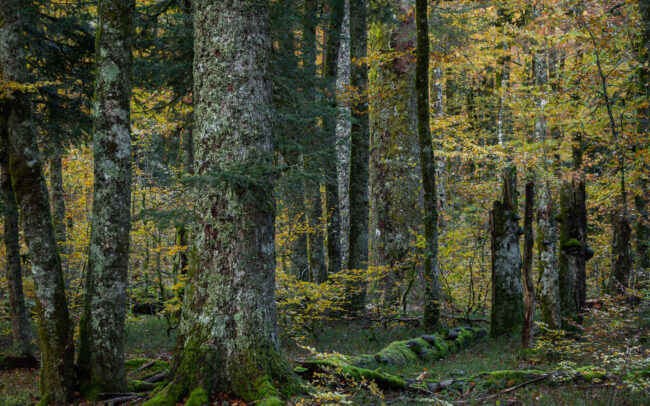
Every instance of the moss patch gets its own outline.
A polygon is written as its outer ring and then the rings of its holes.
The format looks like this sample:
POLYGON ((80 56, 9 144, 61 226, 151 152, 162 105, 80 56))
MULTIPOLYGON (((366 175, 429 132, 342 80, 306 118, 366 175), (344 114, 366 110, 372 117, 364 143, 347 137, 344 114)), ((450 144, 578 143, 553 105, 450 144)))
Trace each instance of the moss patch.
POLYGON ((207 405, 209 402, 209 397, 208 392, 201 388, 198 388, 193 390, 185 403, 185 406, 198 406, 207 405))

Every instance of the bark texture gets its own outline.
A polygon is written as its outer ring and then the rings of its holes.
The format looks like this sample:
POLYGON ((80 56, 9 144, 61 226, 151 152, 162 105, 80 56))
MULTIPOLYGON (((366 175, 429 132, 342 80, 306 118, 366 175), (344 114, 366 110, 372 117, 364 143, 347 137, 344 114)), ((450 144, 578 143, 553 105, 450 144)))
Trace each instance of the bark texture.
POLYGON ((537 239, 538 261, 539 295, 539 303, 542 321, 547 324, 549 328, 557 330, 561 328, 561 306, 558 269, 557 248, 557 225, 553 210, 553 206, 550 201, 541 199, 549 195, 543 192, 540 199, 540 208, 537 214, 537 239))
POLYGON ((423 189, 424 193, 423 202, 424 213, 423 217, 425 242, 423 272, 424 282, 424 313, 423 324, 426 330, 435 330, 440 323, 441 296, 438 255, 438 221, 436 179, 436 165, 430 131, 429 110, 429 39, 427 9, 427 0, 416 0, 416 24, 417 44, 415 82, 417 113, 417 126, 423 189))
POLYGON ((560 303, 563 327, 570 327, 569 321, 580 321, 580 312, 584 308, 586 297, 586 228, 587 224, 586 213, 586 196, 584 179, 580 174, 572 179, 563 183, 560 192, 560 212, 558 216, 560 223, 560 252, 559 271, 560 303))
POLYGON ((96 41, 96 65, 93 144, 94 150, 94 192, 87 279, 82 317, 80 323, 78 364, 81 389, 91 398, 100 392, 118 392, 126 389, 123 340, 130 235, 130 212, 132 169, 130 110, 133 22, 135 11, 135 0, 100 0, 99 5, 99 22, 96 41))
POLYGON ((196 216, 188 277, 176 349, 170 375, 171 383, 145 405, 173 405, 185 396, 198 390, 213 394, 229 392, 248 401, 265 400, 266 404, 280 404, 274 382, 284 382, 291 377, 288 365, 278 350, 274 282, 274 206, 271 171, 272 145, 272 104, 269 65, 271 45, 268 22, 268 2, 261 0, 219 1, 199 0, 193 2, 195 39, 194 48, 195 145, 196 173, 207 182, 192 191, 196 216))
POLYGON ((415 61, 409 51, 415 48, 415 20, 407 5, 396 6, 397 14, 392 18, 398 23, 388 24, 377 22, 372 24, 369 33, 369 48, 371 53, 382 55, 377 62, 372 62, 369 67, 369 75, 371 83, 370 122, 371 151, 370 166, 370 236, 369 261, 372 266, 389 266, 389 272, 382 284, 384 305, 392 305, 399 297, 396 284, 403 279, 408 266, 407 259, 414 238, 410 230, 419 228, 413 221, 420 218, 421 204, 419 200, 420 176, 417 170, 418 156, 417 139, 413 136, 416 132, 415 61))
POLYGON ((326 145, 333 149, 331 157, 325 162, 324 171, 326 195, 327 247, 327 270, 328 274, 339 272, 342 265, 341 238, 341 214, 338 184, 338 160, 336 132, 337 112, 336 83, 338 75, 338 66, 341 50, 341 40, 345 7, 345 0, 330 0, 328 9, 329 15, 326 44, 325 45, 322 73, 328 87, 326 94, 333 114, 329 114, 323 118, 324 137, 326 145))
POLYGON ((9 299, 9 310, 11 322, 11 333, 12 343, 7 355, 19 357, 33 358, 34 354, 31 343, 32 335, 30 328, 29 319, 25 305, 20 254, 18 210, 9 172, 9 143, 4 106, 0 105, 0 180, 4 229, 4 241, 6 252, 6 276, 9 299))
MULTIPOLYGON (((352 120, 350 148, 349 214, 349 248, 348 269, 366 269, 368 264, 369 196, 368 186, 369 176, 369 124, 367 95, 368 69, 365 60, 367 53, 367 41, 366 0, 350 0, 350 55, 352 62, 350 78, 350 85, 358 92, 351 105, 352 120)), ((365 281, 362 281, 360 286, 353 287, 353 293, 350 298, 349 311, 360 311, 364 309, 366 292, 365 281)))
POLYGON ((522 260, 519 245, 519 238, 523 231, 518 224, 519 217, 517 208, 516 171, 515 166, 508 166, 504 173, 504 183, 503 198, 494 202, 493 209, 490 213, 490 220, 492 264, 492 302, 490 335, 494 337, 511 334, 520 330, 524 317, 524 305, 521 278, 522 260))
MULTIPOLYGON (((11 101, 8 105, 7 118, 10 146, 10 157, 9 168, 13 187, 20 213, 24 236, 32 261, 32 272, 36 290, 41 356, 40 387, 42 404, 65 402, 71 395, 74 383, 74 353, 72 333, 65 294, 61 265, 54 228, 51 219, 49 198, 37 141, 37 131, 33 122, 30 101, 27 94, 18 91, 13 93, 11 101)), ((0 5, 0 68, 3 80, 26 84, 27 76, 23 35, 21 29, 20 4, 19 0, 1 0, 0 5)))

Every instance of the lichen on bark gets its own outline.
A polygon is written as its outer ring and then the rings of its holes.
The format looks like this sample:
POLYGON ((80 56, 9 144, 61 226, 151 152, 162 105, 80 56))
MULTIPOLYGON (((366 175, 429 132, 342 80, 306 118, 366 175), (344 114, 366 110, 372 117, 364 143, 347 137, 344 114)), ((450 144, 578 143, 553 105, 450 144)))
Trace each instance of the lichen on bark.
POLYGON ((98 7, 99 15, 99 24, 96 35, 96 68, 93 141, 94 157, 94 190, 87 278, 83 309, 79 332, 79 352, 78 361, 81 390, 91 398, 99 392, 117 392, 125 390, 127 386, 124 364, 123 338, 130 236, 131 158, 130 110, 133 21, 135 10, 135 0, 101 0, 98 7))
POLYGON ((523 292, 521 278, 522 261, 519 243, 519 237, 522 232, 518 223, 516 179, 516 167, 509 165, 504 172, 504 184, 502 201, 495 201, 490 216, 490 221, 492 264, 492 302, 490 335, 494 337, 511 334, 519 331, 524 318, 524 311, 523 292))
POLYGON ((247 401, 276 402, 279 393, 273 383, 293 383, 296 379, 278 348, 275 300, 274 206, 271 175, 272 135, 271 87, 268 74, 271 44, 268 23, 268 2, 263 0, 221 1, 198 0, 193 2, 195 41, 194 78, 195 116, 194 135, 196 173, 202 182, 191 191, 196 217, 187 283, 176 348, 170 374, 170 385, 145 404, 173 404, 199 387, 211 395, 229 391, 247 401))

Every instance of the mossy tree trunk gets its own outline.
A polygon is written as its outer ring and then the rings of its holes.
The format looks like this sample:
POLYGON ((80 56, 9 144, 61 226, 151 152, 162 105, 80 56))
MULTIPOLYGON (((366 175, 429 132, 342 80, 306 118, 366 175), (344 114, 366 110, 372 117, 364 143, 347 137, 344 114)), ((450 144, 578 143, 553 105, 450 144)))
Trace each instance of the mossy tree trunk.
MULTIPOLYGON (((322 201, 320 188, 321 170, 320 158, 323 147, 323 141, 315 120, 309 120, 305 133, 307 144, 305 148, 309 153, 304 162, 305 171, 310 175, 305 182, 307 217, 309 227, 308 240, 310 273, 312 281, 319 283, 327 280, 327 271, 325 259, 325 243, 324 234, 321 226, 322 210, 322 201)), ((315 84, 316 78, 316 42, 317 4, 316 0, 305 0, 303 5, 302 38, 302 62, 306 80, 303 89, 307 103, 313 104, 316 100, 315 84)))
POLYGON ((415 85, 417 113, 417 126, 421 173, 424 194, 423 199, 424 213, 423 217, 425 242, 423 271, 424 285, 424 312, 423 325, 428 330, 436 329, 440 325, 441 295, 438 256, 438 221, 436 179, 436 165, 430 131, 429 106, 429 37, 427 9, 427 0, 416 0, 416 33, 417 39, 415 85))
POLYGON ((415 20, 407 3, 400 2, 393 7, 396 14, 391 18, 398 23, 374 22, 369 29, 369 47, 372 54, 385 54, 378 61, 370 63, 369 69, 371 101, 370 110, 371 163, 370 168, 370 232, 369 261, 372 266, 388 266, 389 270, 381 284, 384 306, 396 305, 400 295, 398 283, 404 279, 408 267, 407 259, 412 242, 410 230, 419 228, 412 220, 420 218, 421 205, 419 197, 420 177, 415 167, 418 160, 417 142, 413 136, 416 132, 415 73, 415 62, 409 51, 415 47, 415 20))
POLYGON ((197 0, 193 2, 195 38, 194 74, 196 170, 198 175, 210 180, 191 191, 197 219, 193 229, 193 245, 190 256, 190 266, 176 348, 170 373, 171 383, 146 404, 153 405, 174 405, 186 395, 200 391, 212 394, 229 392, 248 401, 278 399, 272 383, 285 381, 293 375, 278 348, 275 300, 274 198, 271 172, 273 136, 272 100, 269 67, 271 44, 268 19, 269 3, 264 0, 221 1, 197 0))
POLYGON ((100 392, 118 392, 126 389, 126 377, 124 365, 124 328, 130 234, 130 211, 132 172, 130 113, 133 25, 135 10, 135 0, 101 0, 98 5, 99 19, 96 42, 96 65, 93 142, 94 152, 94 190, 88 268, 83 308, 79 331, 79 351, 78 362, 81 390, 91 398, 100 392))
MULTIPOLYGON (((341 227, 340 243, 341 253, 341 267, 347 267, 349 256, 349 195, 350 165, 351 111, 350 103, 346 103, 340 106, 340 113, 337 119, 336 126, 337 174, 341 227)), ((337 71, 336 88, 337 92, 346 92, 350 85, 351 65, 350 40, 349 36, 350 30, 350 19, 349 0, 344 0, 343 21, 341 31, 341 42, 337 64, 337 71)))
MULTIPOLYGON (((9 171, 20 214, 24 237, 30 252, 33 279, 36 287, 37 309, 41 347, 40 391, 42 396, 41 403, 55 402, 63 404, 71 395, 74 384, 74 355, 73 340, 56 237, 51 217, 48 191, 42 168, 42 163, 37 143, 37 131, 33 122, 30 100, 27 94, 17 91, 12 94, 12 102, 7 104, 7 124, 9 136, 10 152, 9 171)), ((19 0, 1 0, 0 5, 0 69, 3 80, 23 83, 27 80, 24 40, 21 28, 21 6, 19 0)))
POLYGON ((324 53, 322 69, 322 74, 329 87, 326 93, 331 110, 331 114, 326 115, 323 119, 324 138, 326 145, 333 149, 331 155, 325 162, 324 169, 326 197, 327 245, 327 270, 328 274, 336 273, 340 271, 342 263, 341 240, 341 217, 337 170, 338 166, 336 131, 337 114, 336 83, 338 72, 338 65, 341 46, 341 34, 344 15, 345 0, 329 0, 328 5, 329 18, 327 29, 327 36, 324 53))
POLYGON ((611 260, 610 277, 608 287, 608 291, 613 294, 618 293, 624 293, 629 286, 632 266, 632 255, 630 242, 631 238, 631 228, 627 216, 623 215, 616 215, 613 220, 613 228, 611 260))
POLYGON ((523 348, 529 348, 531 344, 536 302, 532 269, 533 263, 533 256, 534 236, 533 225, 534 213, 535 185, 533 179, 525 184, 524 234, 523 271, 525 309, 524 322, 522 332, 522 344, 523 348))
POLYGON ((523 231, 518 224, 519 217, 518 212, 516 184, 517 186, 516 168, 511 165, 504 170, 504 185, 502 201, 495 201, 490 216, 491 245, 492 261, 492 297, 491 326, 490 333, 492 337, 507 335, 520 331, 524 317, 524 307, 521 277, 522 261, 519 244, 519 238, 523 231))
MULTIPOLYGON (((587 254, 586 235, 587 220, 586 215, 586 197, 584 177, 579 173, 572 179, 563 183, 560 192, 560 212, 558 216, 560 223, 560 241, 559 280, 560 302, 563 328, 569 326, 569 320, 580 321, 580 312, 584 308, 586 297, 586 258, 587 254)), ((581 159, 576 156, 576 161, 581 159)))
POLYGON ((9 299, 9 309, 11 324, 11 334, 12 342, 7 355, 20 357, 35 358, 31 342, 32 338, 28 314, 25 305, 20 254, 18 210, 9 172, 9 139, 4 106, 0 104, 0 182, 2 202, 2 210, 4 225, 4 242, 6 253, 6 276, 9 299))
MULTIPOLYGON (((350 55, 352 62, 350 78, 350 85, 358 93, 351 105, 352 120, 350 148, 349 214, 349 246, 348 269, 362 270, 367 268, 369 241, 368 235, 369 227, 369 125, 367 91, 368 79, 368 69, 365 59, 367 55, 367 0, 350 0, 349 4, 350 16, 350 55)), ((365 281, 361 281, 360 285, 352 287, 353 292, 350 297, 349 310, 354 312, 363 311, 365 304, 366 288, 365 281)))

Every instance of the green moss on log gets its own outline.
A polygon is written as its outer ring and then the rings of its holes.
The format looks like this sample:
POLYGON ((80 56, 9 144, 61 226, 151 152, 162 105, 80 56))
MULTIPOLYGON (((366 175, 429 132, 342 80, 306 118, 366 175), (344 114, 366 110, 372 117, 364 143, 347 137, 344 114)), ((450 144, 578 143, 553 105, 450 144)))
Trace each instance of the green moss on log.
POLYGON ((406 381, 399 377, 375 370, 357 367, 350 365, 339 365, 336 363, 332 363, 327 360, 314 360, 310 361, 307 361, 302 365, 310 371, 319 370, 330 370, 340 375, 345 376, 354 380, 362 380, 364 379, 376 382, 378 386, 387 389, 402 390, 407 388, 406 381))

